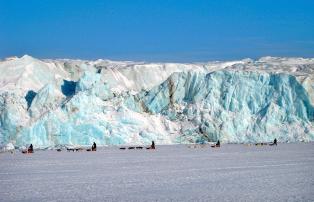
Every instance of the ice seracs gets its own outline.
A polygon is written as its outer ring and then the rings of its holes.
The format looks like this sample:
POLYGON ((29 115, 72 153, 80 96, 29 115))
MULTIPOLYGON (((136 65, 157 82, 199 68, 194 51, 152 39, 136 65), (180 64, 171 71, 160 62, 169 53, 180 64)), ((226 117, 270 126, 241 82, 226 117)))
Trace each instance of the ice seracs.
POLYGON ((59 59, 55 60, 48 59, 40 60, 27 55, 20 58, 10 58, 0 62, 0 144, 5 145, 10 143, 18 147, 33 143, 34 147, 53 147, 57 145, 89 145, 94 142, 100 145, 125 144, 146 144, 154 140, 159 144, 189 143, 220 140, 224 142, 236 143, 270 141, 276 138, 280 141, 314 141, 314 59, 265 57, 258 60, 245 59, 237 61, 197 63, 191 64, 169 63, 149 63, 143 62, 99 60, 92 61, 59 59))

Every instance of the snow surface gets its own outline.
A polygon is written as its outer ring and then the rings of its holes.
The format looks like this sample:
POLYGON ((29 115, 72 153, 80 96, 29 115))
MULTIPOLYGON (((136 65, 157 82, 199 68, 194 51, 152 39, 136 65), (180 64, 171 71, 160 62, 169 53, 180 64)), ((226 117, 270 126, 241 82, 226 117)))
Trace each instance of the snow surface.
POLYGON ((220 140, 227 143, 240 143, 272 141, 275 137, 281 142, 314 141, 314 59, 265 57, 256 60, 246 59, 237 61, 197 63, 191 64, 169 63, 153 63, 126 61, 97 60, 93 61, 61 59, 53 60, 40 60, 26 55, 20 58, 8 58, 0 62, 0 148, 11 142, 16 148, 33 144, 35 148, 44 148, 62 145, 89 145, 94 141, 99 145, 136 144, 150 143, 153 139, 159 144, 169 144, 203 142, 220 140))
POLYGON ((157 145, 157 150, 120 150, 116 147, 101 148, 96 152, 36 151, 32 155, 3 153, 0 154, 0 201, 140 201, 314 201, 314 143, 293 143, 289 144, 280 144, 276 147, 266 146, 224 145, 220 148, 211 149, 208 145, 204 148, 190 148, 186 145, 164 146, 157 145))

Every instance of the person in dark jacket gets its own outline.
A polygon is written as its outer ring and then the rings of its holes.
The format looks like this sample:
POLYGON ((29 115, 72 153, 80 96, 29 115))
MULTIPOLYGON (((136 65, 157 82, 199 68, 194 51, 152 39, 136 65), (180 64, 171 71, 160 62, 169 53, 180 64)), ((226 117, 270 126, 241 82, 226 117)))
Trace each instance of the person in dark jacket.
POLYGON ((145 148, 148 149, 155 149, 155 142, 153 140, 151 146, 145 148))
POLYGON ((216 144, 210 146, 213 148, 220 147, 220 141, 218 140, 216 144))
POLYGON ((216 144, 216 147, 220 147, 220 141, 218 140, 216 144))
POLYGON ((28 148, 27 152, 29 153, 33 153, 34 152, 33 149, 33 145, 31 143, 30 146, 28 148))
POLYGON ((93 142, 92 149, 92 151, 96 151, 96 149, 97 147, 95 142, 93 142))
POLYGON ((155 149, 155 142, 153 141, 152 140, 151 149, 155 149))
POLYGON ((274 143, 272 143, 268 145, 272 146, 276 145, 277 147, 277 139, 275 138, 273 142, 274 143))
POLYGON ((276 145, 277 147, 277 139, 275 138, 272 144, 269 145, 273 146, 276 145))

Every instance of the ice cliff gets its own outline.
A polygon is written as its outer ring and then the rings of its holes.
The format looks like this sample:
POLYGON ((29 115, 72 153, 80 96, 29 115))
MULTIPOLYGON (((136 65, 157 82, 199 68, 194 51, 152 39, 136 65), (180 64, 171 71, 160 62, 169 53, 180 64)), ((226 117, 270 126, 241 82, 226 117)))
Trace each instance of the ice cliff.
POLYGON ((314 141, 314 59, 265 57, 255 61, 249 59, 227 62, 215 62, 188 64, 170 63, 149 63, 143 62, 98 60, 94 61, 60 59, 56 60, 39 60, 26 55, 20 58, 10 58, 0 61, 0 147, 9 144, 21 147, 31 143, 36 147, 44 148, 70 144, 89 145, 94 141, 100 145, 133 144, 145 144, 153 140, 160 144, 189 143, 221 140, 227 143, 237 143, 271 141, 276 138, 280 141, 290 142, 299 141, 314 141))

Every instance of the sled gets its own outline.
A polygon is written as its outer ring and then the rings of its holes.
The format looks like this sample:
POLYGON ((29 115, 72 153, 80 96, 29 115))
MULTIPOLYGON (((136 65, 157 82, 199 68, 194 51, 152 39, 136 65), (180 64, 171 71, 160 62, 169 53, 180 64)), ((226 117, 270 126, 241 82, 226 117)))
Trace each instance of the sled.
POLYGON ((206 146, 205 142, 204 144, 196 144, 188 145, 188 148, 192 149, 195 148, 193 149, 200 148, 205 148, 206 146))
POLYGON ((34 153, 34 151, 24 150, 21 152, 24 154, 29 154, 34 153))

